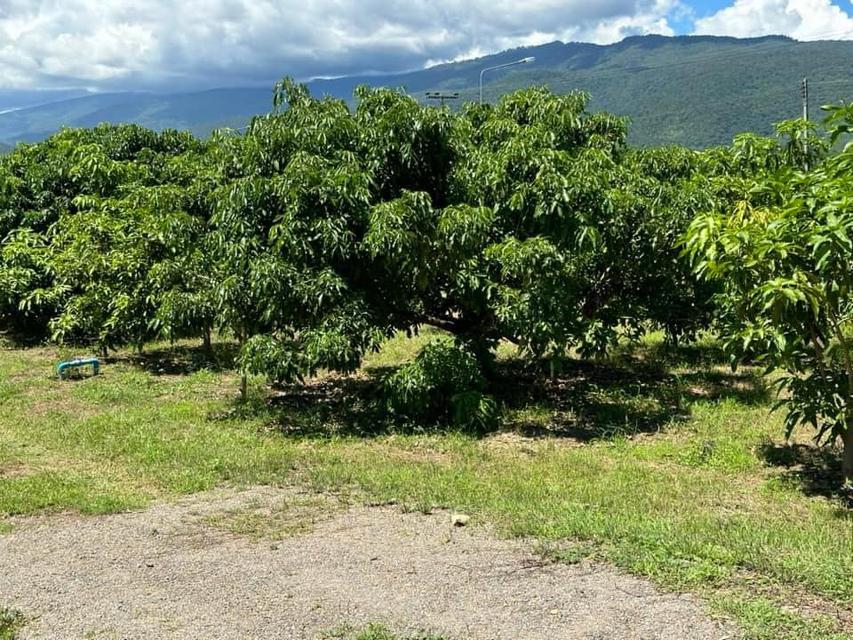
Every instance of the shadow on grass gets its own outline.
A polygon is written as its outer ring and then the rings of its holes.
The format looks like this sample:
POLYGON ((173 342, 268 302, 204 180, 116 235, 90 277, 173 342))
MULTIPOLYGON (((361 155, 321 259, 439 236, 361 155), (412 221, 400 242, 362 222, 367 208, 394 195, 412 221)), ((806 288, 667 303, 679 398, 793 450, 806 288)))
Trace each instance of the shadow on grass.
POLYGON ((853 494, 842 489, 841 453, 837 448, 800 444, 788 444, 782 445, 767 443, 760 448, 760 454, 768 465, 782 469, 782 479, 794 485, 803 493, 810 496, 820 496, 840 502, 845 508, 846 517, 853 517, 853 494))
POLYGON ((404 433, 435 432, 445 430, 441 425, 422 425, 403 422, 389 415, 383 400, 380 381, 382 376, 381 370, 350 376, 328 375, 305 383, 279 386, 267 397, 254 397, 244 402, 238 400, 226 417, 262 417, 271 428, 286 436, 313 438, 346 437, 370 438, 393 433, 404 433))
POLYGON ((0 329, 0 347, 14 349, 20 349, 31 348, 41 346, 48 342, 49 334, 47 331, 33 331, 29 328, 4 327, 0 329))
MULTIPOLYGON (((660 366, 635 361, 605 362, 562 360, 552 375, 549 363, 528 364, 518 359, 499 363, 489 391, 503 407, 503 416, 497 429, 531 437, 568 438, 584 442, 621 435, 656 432, 689 416, 691 403, 731 398, 747 405, 769 402, 769 391, 757 374, 750 372, 734 374, 706 371, 675 375, 660 366)), ((272 427, 286 435, 310 437, 372 437, 390 434, 451 432, 459 429, 449 424, 418 424, 390 414, 383 400, 381 380, 395 368, 365 370, 355 376, 328 376, 299 385, 282 386, 268 398, 254 400, 235 407, 233 411, 243 415, 263 416, 272 427)))
POLYGON ((646 344, 628 343, 620 349, 618 356, 641 360, 654 366, 666 367, 685 366, 695 368, 708 368, 718 366, 727 366, 730 362, 724 351, 721 343, 717 341, 701 341, 675 346, 662 342, 650 345, 646 344))
POLYGON ((238 352, 238 346, 234 343, 223 342, 213 344, 209 350, 201 346, 178 345, 139 353, 123 354, 118 358, 111 361, 127 362, 136 366, 153 375, 187 375, 203 370, 218 372, 233 370, 238 352))
POLYGON ((622 360, 595 362, 579 360, 564 360, 558 363, 557 370, 551 374, 549 365, 532 367, 516 362, 508 362, 494 390, 508 410, 508 427, 528 436, 556 436, 585 441, 615 436, 657 432, 669 424, 687 419, 690 414, 690 405, 698 401, 717 401, 727 399, 750 405, 769 402, 770 393, 763 380, 753 372, 728 373, 716 371, 693 371, 682 374, 673 374, 658 360, 622 360))

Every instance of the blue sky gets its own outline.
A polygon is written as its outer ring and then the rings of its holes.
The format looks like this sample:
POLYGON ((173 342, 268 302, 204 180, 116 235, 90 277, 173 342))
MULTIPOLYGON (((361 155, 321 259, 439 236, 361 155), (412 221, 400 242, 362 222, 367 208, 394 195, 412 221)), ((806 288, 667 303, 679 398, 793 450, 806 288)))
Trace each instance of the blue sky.
POLYGON ((706 17, 713 14, 722 9, 733 4, 732 0, 687 0, 683 3, 691 9, 691 15, 687 15, 683 17, 677 15, 673 15, 670 21, 677 33, 682 34, 691 34, 693 27, 695 17, 706 17))
POLYGON ((0 0, 0 90, 56 88, 129 89, 193 89, 218 86, 265 84, 285 74, 300 78, 411 70, 444 61, 474 57, 514 47, 561 40, 611 43, 636 34, 703 34, 745 37, 782 33, 800 40, 853 39, 852 0, 134 0, 0 0))
POLYGON ((730 0, 694 0, 696 1, 686 3, 692 6, 697 15, 706 16, 716 12, 725 7, 729 6, 734 3, 730 0))

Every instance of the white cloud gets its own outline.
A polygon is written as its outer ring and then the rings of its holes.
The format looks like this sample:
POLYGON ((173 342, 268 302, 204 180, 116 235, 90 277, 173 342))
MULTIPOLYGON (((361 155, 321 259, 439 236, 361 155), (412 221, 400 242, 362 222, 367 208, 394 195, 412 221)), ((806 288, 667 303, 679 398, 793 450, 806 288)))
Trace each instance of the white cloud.
POLYGON ((446 60, 561 39, 608 43, 632 35, 650 33, 672 34, 667 17, 680 6, 679 0, 341 0, 83 0, 0 0, 0 87, 43 86, 155 87, 164 85, 193 87, 267 82, 286 74, 302 78, 370 72, 389 72, 418 68, 430 61, 446 60))
POLYGON ((714 14, 696 21, 695 26, 695 34, 722 35, 745 37, 779 34, 788 35, 799 40, 838 39, 853 39, 853 20, 841 7, 829 0, 735 0, 734 4, 721 10, 714 14))

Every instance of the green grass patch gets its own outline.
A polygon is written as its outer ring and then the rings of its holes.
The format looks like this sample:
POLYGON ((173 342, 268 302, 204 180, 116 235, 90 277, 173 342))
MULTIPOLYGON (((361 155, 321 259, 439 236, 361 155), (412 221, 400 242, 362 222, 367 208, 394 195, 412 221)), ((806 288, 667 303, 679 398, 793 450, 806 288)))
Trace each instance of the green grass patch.
MULTIPOLYGON (((533 537, 558 561, 604 560, 672 589, 691 590, 713 601, 716 610, 739 621, 748 638, 795 637, 844 639, 843 624, 825 613, 835 608, 853 611, 853 514, 833 492, 834 453, 810 448, 804 440, 789 447, 782 442, 782 416, 771 413, 772 397, 754 371, 729 372, 713 342, 673 351, 656 342, 627 348, 609 360, 593 364, 567 359, 533 369, 514 360, 509 348, 499 358, 504 375, 495 392, 505 407, 501 432, 475 435, 446 430, 396 429, 370 408, 377 376, 412 356, 428 336, 396 337, 353 378, 329 377, 271 393, 256 380, 249 403, 236 403, 237 378, 226 366, 228 346, 220 346, 213 362, 187 346, 156 346, 142 357, 127 355, 106 365, 100 377, 59 383, 51 373, 59 354, 50 349, 0 350, 0 527, 9 528, 9 516, 61 510, 102 513, 141 508, 152 500, 224 486, 301 483, 322 491, 353 491, 373 502, 393 502, 411 510, 456 509, 495 524, 504 535, 533 537), (771 586, 766 592, 733 591, 747 572, 771 586), (790 586, 808 595, 809 608, 777 595, 790 586)), ((297 533, 326 515, 306 509, 262 506, 239 513, 220 514, 214 524, 240 535, 266 540, 297 533)))
POLYGON ((4 607, 0 607, 0 640, 15 640, 18 636, 18 631, 24 626, 25 620, 24 616, 18 611, 10 609, 4 607))
POLYGON ((24 515, 46 510, 61 510, 71 508, 85 514, 103 514, 143 507, 147 504, 149 496, 103 478, 78 474, 66 471, 47 471, 29 475, 0 480, 0 504, 3 512, 9 515, 24 515))
POLYGON ((723 596, 710 596, 712 609, 737 620, 746 638, 753 640, 849 640, 850 636, 843 628, 839 621, 828 615, 819 614, 804 616, 776 601, 762 597, 750 596, 742 593, 737 595, 723 596))

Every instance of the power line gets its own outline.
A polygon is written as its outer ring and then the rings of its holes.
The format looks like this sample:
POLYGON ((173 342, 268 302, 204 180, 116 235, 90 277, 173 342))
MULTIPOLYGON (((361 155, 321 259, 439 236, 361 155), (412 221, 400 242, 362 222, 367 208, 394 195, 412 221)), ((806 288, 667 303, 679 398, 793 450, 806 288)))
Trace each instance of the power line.
POLYGON ((810 81, 810 85, 820 85, 820 86, 832 84, 853 84, 853 77, 847 79, 821 80, 814 81, 810 81))

